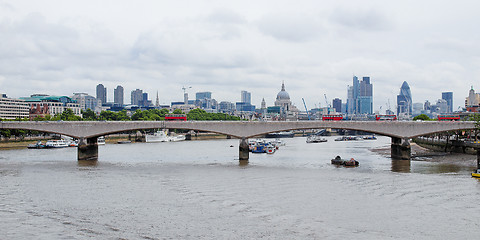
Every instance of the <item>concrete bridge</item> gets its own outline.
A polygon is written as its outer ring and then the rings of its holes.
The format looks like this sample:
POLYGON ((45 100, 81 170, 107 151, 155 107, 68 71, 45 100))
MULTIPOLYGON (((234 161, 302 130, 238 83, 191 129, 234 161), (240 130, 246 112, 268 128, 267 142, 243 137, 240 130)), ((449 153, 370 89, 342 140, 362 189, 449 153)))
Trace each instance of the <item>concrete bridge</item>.
POLYGON ((448 122, 426 121, 311 121, 260 122, 246 121, 107 121, 83 121, 67 122, 57 121, 35 122, 31 121, 21 122, 0 122, 0 129, 23 129, 62 134, 80 139, 78 151, 78 160, 97 159, 98 155, 97 137, 125 131, 160 128, 171 129, 182 129, 220 133, 241 139, 240 144, 240 160, 248 160, 248 138, 274 132, 305 129, 320 129, 325 128, 355 130, 368 132, 391 137, 392 141, 391 150, 392 158, 410 159, 410 150, 409 139, 419 136, 442 132, 471 129, 475 129, 475 122, 468 121, 448 122))

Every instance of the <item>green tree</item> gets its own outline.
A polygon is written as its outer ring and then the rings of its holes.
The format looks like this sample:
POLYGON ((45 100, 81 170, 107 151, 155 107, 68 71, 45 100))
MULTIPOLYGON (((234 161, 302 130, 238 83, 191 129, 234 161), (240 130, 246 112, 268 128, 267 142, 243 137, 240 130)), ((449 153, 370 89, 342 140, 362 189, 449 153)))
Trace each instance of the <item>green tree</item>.
POLYGON ((413 118, 413 121, 420 120, 428 121, 431 120, 428 116, 424 114, 421 114, 413 118))
POLYGON ((95 112, 89 108, 84 111, 82 111, 83 120, 90 121, 94 121, 98 120, 97 116, 95 112))
POLYGON ((184 114, 184 112, 180 109, 175 109, 173 112, 173 114, 184 114))

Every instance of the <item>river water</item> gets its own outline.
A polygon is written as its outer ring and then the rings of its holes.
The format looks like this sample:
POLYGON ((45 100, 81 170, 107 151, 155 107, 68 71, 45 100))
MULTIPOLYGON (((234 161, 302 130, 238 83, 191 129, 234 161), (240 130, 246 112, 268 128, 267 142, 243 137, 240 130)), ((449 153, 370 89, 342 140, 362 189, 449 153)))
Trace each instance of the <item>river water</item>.
POLYGON ((238 159, 238 139, 161 143, 109 144, 99 147, 99 161, 95 166, 77 163, 75 148, 39 150, 33 149, 0 151, 0 239, 258 239, 340 239, 345 238, 368 239, 477 239, 480 235, 480 181, 469 177, 474 167, 424 161, 394 161, 369 149, 389 147, 390 139, 382 136, 377 141, 335 142, 332 136, 327 143, 307 144, 304 137, 285 139, 286 145, 272 155, 252 154, 248 165, 240 165, 238 159), (337 155, 347 158, 353 157, 360 162, 360 166, 353 168, 337 167, 330 164, 330 160, 337 155))

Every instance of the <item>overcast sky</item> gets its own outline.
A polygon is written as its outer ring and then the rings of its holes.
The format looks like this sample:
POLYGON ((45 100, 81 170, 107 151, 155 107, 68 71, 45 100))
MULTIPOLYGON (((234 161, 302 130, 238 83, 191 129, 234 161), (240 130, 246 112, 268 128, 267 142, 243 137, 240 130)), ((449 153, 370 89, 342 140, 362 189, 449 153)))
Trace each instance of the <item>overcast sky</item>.
POLYGON ((454 110, 463 105, 471 85, 480 93, 480 29, 480 2, 463 0, 451 1, 426 0, 378 1, 300 1, 247 1, 206 0, 202 1, 116 0, 106 1, 30 0, 0 1, 0 91, 11 97, 22 97, 37 93, 56 95, 70 95, 74 92, 85 92, 95 96, 95 86, 100 83, 107 87, 109 100, 113 102, 113 89, 118 85, 124 86, 126 103, 130 103, 130 92, 137 88, 145 90, 154 102, 157 90, 162 103, 168 104, 172 101, 183 101, 183 86, 192 86, 188 91, 191 99, 195 97, 195 92, 210 91, 217 101, 239 102, 241 89, 252 93, 252 103, 259 106, 263 97, 272 106, 283 80, 293 103, 303 111, 302 97, 309 108, 325 106, 325 93, 329 102, 336 96, 346 102, 348 85, 352 85, 352 76, 370 76, 374 91, 374 109, 384 111, 389 100, 392 110, 396 105, 396 97, 404 80, 411 86, 413 102, 436 101, 443 91, 454 91, 454 110))

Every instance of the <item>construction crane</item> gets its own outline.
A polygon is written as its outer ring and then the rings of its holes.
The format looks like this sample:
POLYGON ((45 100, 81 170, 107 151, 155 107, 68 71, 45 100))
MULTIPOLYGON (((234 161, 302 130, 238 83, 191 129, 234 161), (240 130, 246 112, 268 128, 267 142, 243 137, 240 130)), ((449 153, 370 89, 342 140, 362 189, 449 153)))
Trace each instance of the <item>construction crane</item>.
POLYGON ((327 96, 328 95, 324 94, 326 105, 326 107, 331 107, 331 106, 328 101, 327 98, 327 96))
POLYGON ((192 88, 191 86, 187 87, 183 86, 182 89, 185 95, 187 89, 192 88))
POLYGON ((302 98, 303 103, 307 113, 308 119, 309 121, 310 119, 310 115, 307 108, 304 98, 302 98))

